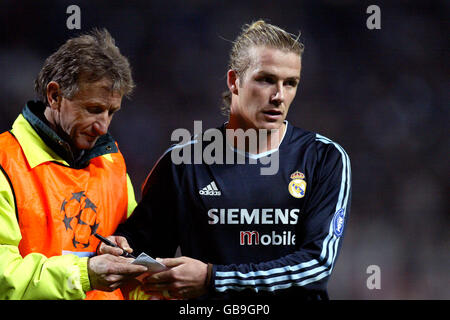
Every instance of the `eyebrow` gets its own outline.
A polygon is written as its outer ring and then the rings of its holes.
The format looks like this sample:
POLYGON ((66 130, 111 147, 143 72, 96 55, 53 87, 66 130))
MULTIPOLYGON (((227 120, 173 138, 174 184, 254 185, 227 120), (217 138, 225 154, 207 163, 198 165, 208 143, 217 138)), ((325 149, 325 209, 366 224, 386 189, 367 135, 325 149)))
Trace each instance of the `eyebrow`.
MULTIPOLYGON (((256 74, 256 77, 267 77, 278 78, 278 76, 269 72, 261 71, 256 74)), ((294 76, 292 77, 288 77, 282 80, 285 81, 293 81, 300 82, 300 77, 298 76, 294 76)))
POLYGON ((121 109, 121 105, 117 106, 113 105, 106 105, 100 100, 95 100, 95 97, 94 100, 90 100, 86 101, 86 106, 89 107, 100 107, 114 111, 117 111, 121 109))
MULTIPOLYGON (((256 76, 262 76, 279 77, 275 74, 267 71, 262 70, 256 73, 256 76)), ((286 80, 300 80, 300 76, 294 76, 292 77, 287 77, 286 80)))

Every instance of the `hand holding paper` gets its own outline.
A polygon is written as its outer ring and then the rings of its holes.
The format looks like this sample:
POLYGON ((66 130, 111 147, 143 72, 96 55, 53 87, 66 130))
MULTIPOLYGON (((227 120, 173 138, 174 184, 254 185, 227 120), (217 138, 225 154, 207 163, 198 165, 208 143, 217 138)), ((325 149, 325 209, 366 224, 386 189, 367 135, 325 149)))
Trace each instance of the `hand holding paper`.
POLYGON ((172 299, 169 295, 167 290, 160 292, 152 292, 149 294, 144 292, 142 288, 143 282, 145 278, 159 272, 169 269, 163 264, 154 259, 145 253, 142 253, 131 263, 135 265, 139 265, 147 267, 148 271, 142 274, 132 281, 130 281, 125 285, 121 287, 122 292, 127 299, 136 300, 161 300, 172 299))
POLYGON ((179 257, 175 258, 168 258, 161 260, 167 269, 147 277, 143 281, 143 288, 146 293, 160 293, 167 290, 172 297, 184 299, 198 297, 206 293, 207 289, 206 285, 207 271, 208 265, 199 260, 194 259, 187 257, 179 257))
POLYGON ((148 268, 148 272, 153 273, 159 272, 162 271, 167 270, 167 267, 163 264, 144 253, 142 253, 131 263, 133 264, 142 265, 147 267, 148 268))

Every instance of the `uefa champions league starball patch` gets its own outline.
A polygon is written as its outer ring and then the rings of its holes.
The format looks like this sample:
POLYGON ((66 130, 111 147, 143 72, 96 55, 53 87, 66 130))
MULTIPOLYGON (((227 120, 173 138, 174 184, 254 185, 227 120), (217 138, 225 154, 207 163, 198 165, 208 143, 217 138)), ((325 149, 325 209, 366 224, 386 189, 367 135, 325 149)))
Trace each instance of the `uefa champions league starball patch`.
POLYGON ((343 234, 344 226, 345 218, 344 220, 345 214, 345 208, 342 208, 336 212, 333 219, 333 226, 334 234, 338 237, 339 237, 343 234))
POLYGON ((306 182, 302 179, 306 178, 304 174, 298 171, 295 172, 289 177, 293 180, 289 183, 288 188, 289 192, 293 197, 298 198, 302 198, 305 196, 306 188, 306 182))

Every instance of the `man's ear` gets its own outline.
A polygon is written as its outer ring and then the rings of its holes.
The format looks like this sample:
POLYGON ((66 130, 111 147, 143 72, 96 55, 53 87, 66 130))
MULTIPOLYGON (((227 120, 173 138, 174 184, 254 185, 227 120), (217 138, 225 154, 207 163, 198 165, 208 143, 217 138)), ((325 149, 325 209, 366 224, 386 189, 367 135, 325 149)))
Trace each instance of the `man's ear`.
POLYGON ((227 71, 227 84, 229 89, 231 93, 236 95, 238 94, 239 80, 236 71, 235 71, 231 69, 227 71))
POLYGON ((59 109, 59 106, 62 98, 61 93, 60 87, 58 83, 54 81, 50 81, 47 86, 47 99, 49 106, 53 109, 59 109))

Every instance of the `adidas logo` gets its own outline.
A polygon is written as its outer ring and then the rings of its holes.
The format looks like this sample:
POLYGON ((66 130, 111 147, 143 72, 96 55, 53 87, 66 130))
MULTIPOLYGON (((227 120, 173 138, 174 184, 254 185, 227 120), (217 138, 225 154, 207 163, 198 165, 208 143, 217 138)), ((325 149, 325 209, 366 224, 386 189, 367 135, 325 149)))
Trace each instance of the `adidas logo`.
POLYGON ((213 181, 210 183, 205 187, 198 191, 200 195, 215 196, 219 196, 221 195, 221 191, 219 191, 214 181, 213 181))

